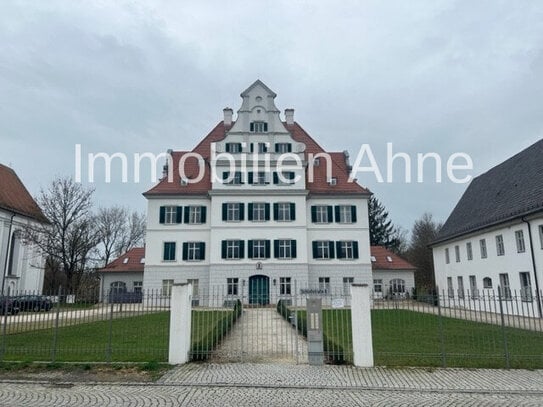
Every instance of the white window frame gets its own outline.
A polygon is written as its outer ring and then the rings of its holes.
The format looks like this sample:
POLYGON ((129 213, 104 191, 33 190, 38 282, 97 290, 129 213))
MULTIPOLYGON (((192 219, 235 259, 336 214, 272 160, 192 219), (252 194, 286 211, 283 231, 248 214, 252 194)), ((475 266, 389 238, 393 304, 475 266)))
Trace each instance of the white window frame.
POLYGON ((373 279, 373 289, 374 293, 381 293, 383 292, 382 287, 383 289, 383 280, 381 279, 373 279))
POLYGON ((479 240, 480 250, 481 255, 481 259, 486 259, 488 256, 486 241, 486 239, 484 238, 479 240))
POLYGON ((517 253, 524 253, 526 250, 524 237, 523 230, 518 230, 516 231, 515 232, 515 236, 517 251, 517 253))
POLYGON ((504 256, 505 254, 505 249, 504 244, 503 235, 500 234, 495 236, 497 256, 504 256))
POLYGON ((400 278, 394 278, 389 281, 391 294, 405 294, 406 292, 406 287, 405 280, 400 278))
POLYGON ((291 295, 292 292, 291 277, 280 277, 279 283, 280 285, 280 295, 285 296, 291 295))
POLYGON ((343 294, 346 295, 350 295, 350 288, 351 286, 354 282, 354 277, 343 277, 343 294))
POLYGON ((529 272, 519 272, 521 301, 526 302, 532 302, 533 300, 532 292, 531 277, 529 272))
POLYGON ((162 290, 161 292, 162 296, 169 297, 171 296, 171 292, 174 281, 173 279, 163 279, 162 282, 162 290))
POLYGON ((255 202, 253 203, 252 204, 252 221, 259 222, 263 222, 266 220, 265 215, 266 204, 263 202, 255 202))
POLYGON ((291 204, 289 203, 283 202, 279 202, 277 207, 277 221, 283 222, 290 221, 291 221, 291 217, 290 208, 291 204))
POLYGON ((201 206, 189 206, 189 218, 188 223, 191 224, 201 224, 202 222, 202 213, 201 206))
POLYGON ((471 241, 466 243, 466 248, 467 260, 469 261, 473 260, 473 250, 471 241))
POLYGON ((280 259, 292 259, 292 239, 278 239, 278 254, 277 258, 280 259))
POLYGON ((225 258, 229 260, 237 260, 241 258, 241 241, 239 240, 226 240, 226 256, 225 258))
POLYGON ((187 260, 189 261, 193 261, 202 260, 202 253, 200 253, 200 242, 187 242, 187 260))
POLYGON ((266 259, 266 240, 262 239, 256 239, 258 240, 253 240, 252 247, 252 258, 255 259, 266 259))
POLYGON ((253 127, 252 133, 263 133, 267 132, 266 127, 266 122, 262 121, 254 121, 253 123, 252 121, 253 127))
POLYGON ((470 275, 469 278, 470 290, 470 294, 472 299, 477 299, 479 298, 479 294, 477 286, 477 280, 475 275, 470 275))
POLYGON ((351 205, 339 205, 339 223, 349 224, 353 223, 352 220, 352 210, 351 205))
POLYGON ((239 202, 230 202, 228 203, 227 204, 227 212, 226 221, 231 222, 237 222, 241 221, 240 204, 239 202))
POLYGON ((143 286, 143 281, 133 281, 133 291, 136 292, 142 292, 143 286))
POLYGON ((325 224, 326 223, 330 223, 330 221, 328 218, 328 206, 326 205, 315 205, 316 222, 315 223, 325 224))
POLYGON ((193 297, 197 297, 199 294, 199 279, 187 279, 187 283, 192 285, 192 293, 193 297))
POLYGON ((176 206, 165 206, 164 213, 164 224, 176 224, 177 208, 176 206))
POLYGON ((279 154, 285 154, 289 152, 289 145, 292 143, 282 142, 281 143, 277 143, 275 144, 276 152, 279 154))
POLYGON ((227 278, 227 295, 230 296, 238 296, 239 290, 239 278, 235 277, 237 278, 227 278))
POLYGON ((328 241, 317 241, 317 259, 330 259, 330 242, 328 241))
POLYGON ((508 273, 501 273, 499 274, 500 286, 502 290, 502 295, 504 300, 512 300, 512 298, 510 286, 510 282, 508 273))
MULTIPOLYGON (((342 261, 343 260, 354 260, 354 242, 352 241, 340 241, 340 249, 341 253, 345 252, 345 256, 341 256, 342 261)), ((340 256, 338 253, 338 258, 340 258, 340 256)))
POLYGON ((330 277, 319 277, 318 279, 319 285, 319 289, 321 290, 325 290, 325 291, 328 295, 330 292, 330 277))
POLYGON ((464 285, 463 276, 459 276, 457 277, 458 293, 458 297, 459 299, 463 299, 465 298, 465 294, 464 285))

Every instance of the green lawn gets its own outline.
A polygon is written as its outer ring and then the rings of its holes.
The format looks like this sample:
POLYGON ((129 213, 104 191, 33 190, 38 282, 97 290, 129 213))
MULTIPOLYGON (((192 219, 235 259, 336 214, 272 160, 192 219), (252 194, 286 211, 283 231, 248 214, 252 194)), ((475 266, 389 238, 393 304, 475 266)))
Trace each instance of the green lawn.
MULTIPOLYGON (((499 326, 451 318, 442 318, 442 337, 440 333, 439 316, 404 310, 372 310, 373 345, 375 364, 393 366, 442 366, 444 362, 448 367, 473 367, 504 368, 505 364, 502 328, 499 326), (442 355, 443 348, 445 356, 442 355)), ((352 361, 352 346, 350 310, 345 309, 323 310, 323 334, 325 355, 329 361, 339 363, 352 361)), ((510 366, 514 368, 543 368, 543 333, 511 328, 505 329, 510 357, 510 366)), ((305 310, 297 311, 300 331, 305 334, 305 310)))

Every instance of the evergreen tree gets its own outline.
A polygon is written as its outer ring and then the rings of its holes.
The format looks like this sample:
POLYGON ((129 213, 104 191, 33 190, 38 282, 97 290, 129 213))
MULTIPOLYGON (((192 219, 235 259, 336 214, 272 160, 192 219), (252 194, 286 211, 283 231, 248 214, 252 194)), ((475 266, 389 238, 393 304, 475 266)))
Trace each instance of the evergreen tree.
POLYGON ((370 244, 373 246, 384 246, 399 254, 403 246, 404 248, 405 233, 394 226, 392 222, 388 217, 389 215, 385 208, 373 194, 368 201, 370 244))

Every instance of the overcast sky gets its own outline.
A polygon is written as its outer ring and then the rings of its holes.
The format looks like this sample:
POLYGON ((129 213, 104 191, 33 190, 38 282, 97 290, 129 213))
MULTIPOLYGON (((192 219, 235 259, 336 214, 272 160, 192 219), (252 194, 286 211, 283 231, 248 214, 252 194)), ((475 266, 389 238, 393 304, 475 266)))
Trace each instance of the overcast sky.
MULTIPOLYGON (((543 137, 543 1, 301 1, 210 2, 110 1, 47 1, 2 1, 0 16, 0 162, 12 166, 34 196, 56 176, 74 176, 74 145, 81 144, 83 154, 123 152, 127 154, 192 149, 222 118, 222 109, 227 106, 237 111, 241 103, 240 93, 258 78, 278 94, 276 104, 280 110, 295 108, 295 118, 327 151, 349 151, 353 162, 362 144, 369 144, 385 177, 387 141, 393 143, 394 152, 407 152, 415 161, 417 153, 437 152, 445 160, 455 152, 469 153, 475 167, 469 174, 476 176, 543 137)), ((388 207, 393 222, 407 229, 427 210, 440 220, 445 220, 468 184, 455 184, 445 179, 437 184, 429 171, 423 184, 404 182, 404 172, 399 164, 394 172, 394 183, 377 183, 372 173, 357 177, 388 207)), ((102 179, 94 183, 96 205, 110 206, 117 203, 145 211, 146 202, 141 193, 152 187, 148 175, 141 183, 121 183, 117 174, 109 185, 102 179)))

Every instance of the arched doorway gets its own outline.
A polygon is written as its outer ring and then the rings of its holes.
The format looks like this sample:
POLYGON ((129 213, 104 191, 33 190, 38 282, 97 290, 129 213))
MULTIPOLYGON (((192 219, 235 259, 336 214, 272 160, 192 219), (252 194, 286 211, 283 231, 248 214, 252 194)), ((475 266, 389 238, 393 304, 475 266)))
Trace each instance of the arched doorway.
POLYGON ((269 304, 269 277, 262 275, 254 275, 249 278, 249 304, 255 304, 264 305, 269 304))

